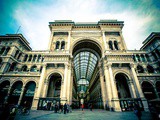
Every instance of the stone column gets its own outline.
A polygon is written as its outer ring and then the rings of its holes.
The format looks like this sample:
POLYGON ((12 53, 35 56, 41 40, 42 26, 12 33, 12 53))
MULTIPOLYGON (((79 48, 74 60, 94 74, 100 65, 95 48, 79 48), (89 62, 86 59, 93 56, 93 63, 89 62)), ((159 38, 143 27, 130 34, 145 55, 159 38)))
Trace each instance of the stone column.
POLYGON ((112 98, 112 91, 111 87, 110 80, 109 72, 107 64, 104 64, 104 69, 105 79, 107 94, 105 95, 107 95, 106 97, 107 101, 106 99, 107 108, 108 106, 111 110, 112 104, 111 102, 112 98))
POLYGON ((8 100, 10 96, 12 88, 12 86, 9 86, 8 90, 7 95, 5 98, 4 103, 8 102, 8 100))
POLYGON ((148 104, 145 98, 140 85, 138 78, 135 71, 135 65, 132 63, 130 64, 133 76, 134 79, 133 82, 137 89, 139 99, 140 98, 141 98, 144 108, 145 111, 149 111, 148 106, 148 104))
POLYGON ((6 67, 10 68, 9 67, 10 63, 6 62, 4 62, 1 67, 0 72, 2 73, 6 72, 6 67))
POLYGON ((68 75, 67 84, 67 102, 69 105, 71 101, 70 100, 70 95, 71 95, 70 91, 71 87, 70 89, 71 85, 71 65, 68 65, 68 72, 67 77, 68 75))
POLYGON ((128 83, 130 89, 131 97, 133 98, 137 98, 135 90, 133 83, 133 81, 131 80, 129 80, 128 83))
POLYGON ((100 77, 101 91, 102 95, 103 105, 104 109, 106 109, 106 94, 105 83, 103 77, 102 69, 100 65, 99 66, 100 77))
POLYGON ((25 89, 25 88, 24 84, 21 89, 21 93, 18 101, 18 105, 20 105, 21 104, 24 93, 25 89))
POLYGON ((73 66, 71 69, 71 82, 70 91, 70 95, 69 97, 70 103, 69 103, 71 106, 72 102, 72 95, 73 83, 73 68, 72 70, 73 66))
POLYGON ((39 97, 37 100, 36 96, 38 88, 38 86, 36 86, 35 89, 33 99, 31 108, 32 110, 36 110, 37 108, 39 97))
MULTIPOLYGON (((42 86, 43 86, 45 78, 46 70, 47 65, 45 64, 44 63, 42 71, 39 82, 38 86, 37 95, 36 95, 38 99, 42 94, 41 92, 42 90, 42 86)), ((47 91, 42 91, 44 92, 45 92, 47 91)))
POLYGON ((65 103, 67 100, 67 80, 68 74, 67 76, 68 72, 68 63, 66 64, 65 65, 64 78, 63 88, 62 97, 61 101, 62 99, 62 103, 65 103))
POLYGON ((105 35, 105 31, 102 31, 103 39, 104 46, 105 50, 104 51, 108 50, 107 49, 107 47, 105 35))
POLYGON ((144 98, 143 92, 142 92, 138 78, 135 71, 135 67, 134 64, 131 64, 131 69, 133 74, 133 78, 134 78, 133 82, 135 85, 137 89, 138 95, 138 97, 143 98, 144 98))
POLYGON ((47 95, 48 90, 46 89, 48 89, 48 85, 49 81, 45 80, 44 84, 44 88, 43 91, 44 89, 42 97, 44 98, 48 96, 47 95))
POLYGON ((108 64, 109 68, 109 72, 111 84, 112 92, 112 103, 115 111, 121 111, 120 105, 118 97, 116 85, 114 79, 112 70, 111 65, 113 64, 108 64))

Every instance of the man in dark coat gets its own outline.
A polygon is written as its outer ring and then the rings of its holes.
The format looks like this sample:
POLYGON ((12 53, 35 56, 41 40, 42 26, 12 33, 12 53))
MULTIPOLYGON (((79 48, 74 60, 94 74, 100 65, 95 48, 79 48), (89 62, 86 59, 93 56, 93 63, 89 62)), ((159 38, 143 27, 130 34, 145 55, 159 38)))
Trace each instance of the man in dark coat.
POLYGON ((66 114, 67 108, 67 104, 65 102, 64 107, 64 114, 66 114))

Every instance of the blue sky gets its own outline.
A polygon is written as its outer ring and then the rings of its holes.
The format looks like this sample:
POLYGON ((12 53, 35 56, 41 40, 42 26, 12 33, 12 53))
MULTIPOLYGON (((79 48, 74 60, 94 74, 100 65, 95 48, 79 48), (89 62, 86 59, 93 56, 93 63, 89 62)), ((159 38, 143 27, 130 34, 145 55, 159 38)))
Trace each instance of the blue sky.
POLYGON ((139 49, 146 37, 152 32, 160 32, 160 0, 0 0, 0 14, 1 12, 0 19, 0 35, 11 34, 15 34, 20 26, 18 33, 22 33, 29 42, 33 50, 46 50, 48 47, 50 32, 48 26, 49 22, 56 20, 61 20, 63 19, 68 20, 72 20, 75 22, 97 22, 101 19, 116 19, 124 22, 123 35, 125 41, 128 49, 132 50, 133 49, 139 49))

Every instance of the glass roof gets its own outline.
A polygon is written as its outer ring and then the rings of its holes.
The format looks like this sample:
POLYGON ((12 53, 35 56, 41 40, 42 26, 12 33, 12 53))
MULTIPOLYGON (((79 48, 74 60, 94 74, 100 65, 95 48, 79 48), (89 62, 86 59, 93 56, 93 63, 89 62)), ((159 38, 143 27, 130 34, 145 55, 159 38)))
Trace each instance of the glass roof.
POLYGON ((74 68, 76 76, 77 83, 79 87, 78 86, 78 91, 85 92, 86 90, 87 85, 88 87, 89 81, 90 81, 92 76, 97 63, 97 56, 92 53, 87 51, 82 51, 84 52, 79 52, 74 58, 74 68))

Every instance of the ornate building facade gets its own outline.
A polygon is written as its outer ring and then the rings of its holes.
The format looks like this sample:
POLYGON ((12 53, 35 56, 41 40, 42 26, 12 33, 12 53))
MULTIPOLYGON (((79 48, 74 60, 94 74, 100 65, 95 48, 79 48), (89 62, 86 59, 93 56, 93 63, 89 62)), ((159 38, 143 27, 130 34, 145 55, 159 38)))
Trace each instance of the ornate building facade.
POLYGON ((96 23, 74 23, 73 21, 65 20, 57 20, 54 22, 50 22, 49 27, 51 32, 48 50, 32 50, 27 40, 24 38, 22 34, 8 34, 0 37, 0 67, 1 65, 0 74, 0 103, 2 104, 7 101, 10 103, 22 105, 25 101, 29 101, 32 105, 32 109, 42 109, 44 102, 51 102, 55 103, 59 102, 62 104, 67 103, 75 107, 79 107, 80 104, 85 104, 86 107, 90 103, 92 103, 94 108, 99 108, 118 111, 128 110, 131 103, 137 102, 141 108, 147 111, 148 107, 147 100, 155 99, 160 97, 160 33, 152 33, 143 43, 143 45, 140 50, 128 50, 125 43, 122 33, 123 21, 111 20, 101 20, 96 23))

